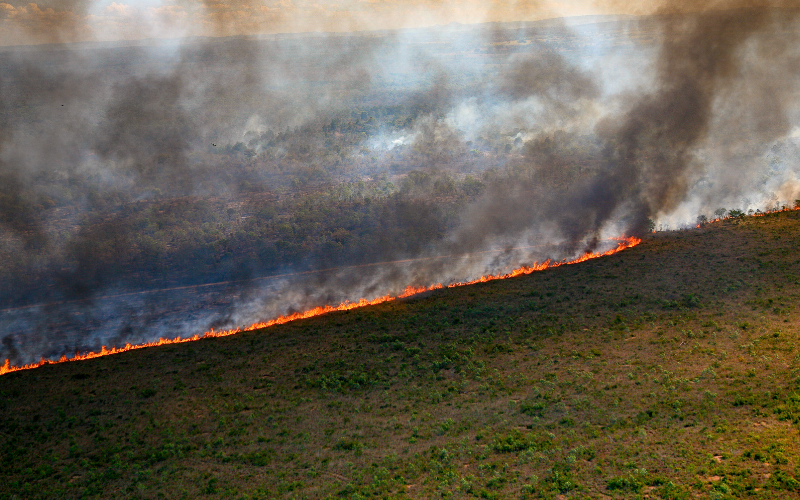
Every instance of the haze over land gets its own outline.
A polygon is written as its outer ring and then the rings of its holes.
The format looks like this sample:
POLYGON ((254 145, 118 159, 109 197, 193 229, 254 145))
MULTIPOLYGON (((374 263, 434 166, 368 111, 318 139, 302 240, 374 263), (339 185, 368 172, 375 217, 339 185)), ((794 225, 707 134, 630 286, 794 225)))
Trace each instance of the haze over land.
MULTIPOLYGON (((732 2, 706 4, 708 12, 687 14, 679 3, 654 4, 648 17, 614 16, 341 33, 260 35, 211 6, 197 7, 204 31, 189 34, 243 36, 10 47, 0 52, 0 257, 0 357, 17 364, 73 352, 242 325, 307 307, 399 292, 406 286, 461 281, 550 258, 559 260, 615 246, 610 237, 641 234, 654 228, 694 225, 698 216, 792 205, 800 195, 797 17, 789 1, 744 10, 732 2), (237 284, 196 287, 235 280, 237 284)), ((6 43, 88 40, 78 21, 57 30, 58 40, 42 38, 29 8, 2 4, 6 43)), ((101 4, 74 3, 83 20, 101 4)), ((471 21, 507 19, 488 8, 485 16, 471 21)), ((594 12, 630 15, 608 6, 594 12)), ((342 32, 364 27, 354 21, 342 32)), ((385 28, 407 27, 386 21, 385 28)))

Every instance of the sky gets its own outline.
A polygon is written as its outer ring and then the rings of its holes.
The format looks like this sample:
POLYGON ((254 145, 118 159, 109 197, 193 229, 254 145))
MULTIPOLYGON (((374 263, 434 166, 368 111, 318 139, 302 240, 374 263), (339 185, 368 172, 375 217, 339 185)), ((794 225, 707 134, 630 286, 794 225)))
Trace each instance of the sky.
POLYGON ((339 32, 407 28, 458 23, 466 24, 500 21, 528 21, 558 17, 606 14, 647 14, 659 9, 658 1, 626 2, 618 0, 529 0, 513 1, 491 0, 133 0, 44 0, 37 2, 11 0, 0 3, 0 46, 89 41, 111 41, 192 36, 221 36, 303 32, 339 32))

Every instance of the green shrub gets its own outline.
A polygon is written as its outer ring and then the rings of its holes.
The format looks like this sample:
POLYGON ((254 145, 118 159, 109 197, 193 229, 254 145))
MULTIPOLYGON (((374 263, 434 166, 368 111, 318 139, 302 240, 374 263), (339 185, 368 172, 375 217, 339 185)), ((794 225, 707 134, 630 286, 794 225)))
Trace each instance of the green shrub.
POLYGON ((610 479, 607 483, 607 490, 635 491, 639 491, 644 485, 641 480, 632 476, 627 476, 625 477, 618 477, 610 479))
POLYGON ((534 402, 524 402, 520 404, 520 412, 527 415, 531 416, 540 417, 544 411, 546 407, 545 403, 540 401, 534 402))
POLYGON ((793 391, 786 399, 784 403, 780 405, 774 410, 779 420, 789 420, 796 424, 800 422, 800 395, 794 392, 793 391))
POLYGON ((147 398, 151 397, 155 395, 157 391, 155 389, 151 388, 145 388, 147 389, 143 389, 140 393, 141 398, 147 398))
POLYGON ((800 491, 800 482, 793 476, 784 471, 778 470, 770 477, 766 485, 769 489, 778 490, 800 491))
POLYGON ((361 443, 353 439, 341 439, 332 447, 336 450, 347 451, 352 451, 358 454, 360 454, 365 446, 361 443))
POLYGON ((509 433, 497 436, 492 441, 491 447, 495 452, 504 453, 515 452, 528 450, 541 451, 548 449, 552 447, 552 440, 551 435, 529 434, 524 434, 518 430, 512 430, 509 433))

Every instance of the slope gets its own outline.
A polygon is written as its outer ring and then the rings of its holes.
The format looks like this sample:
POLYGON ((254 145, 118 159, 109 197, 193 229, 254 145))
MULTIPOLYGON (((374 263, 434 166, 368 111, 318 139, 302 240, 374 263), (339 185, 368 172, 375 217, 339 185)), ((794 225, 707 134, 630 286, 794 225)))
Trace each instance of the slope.
POLYGON ((120 355, 9 374, 0 379, 0 498, 587 498, 741 498, 800 498, 800 378, 798 374, 800 267, 795 251, 800 243, 800 210, 722 221, 691 230, 653 234, 636 247, 613 256, 506 280, 447 290, 370 308, 326 315, 231 337, 129 352, 120 355))

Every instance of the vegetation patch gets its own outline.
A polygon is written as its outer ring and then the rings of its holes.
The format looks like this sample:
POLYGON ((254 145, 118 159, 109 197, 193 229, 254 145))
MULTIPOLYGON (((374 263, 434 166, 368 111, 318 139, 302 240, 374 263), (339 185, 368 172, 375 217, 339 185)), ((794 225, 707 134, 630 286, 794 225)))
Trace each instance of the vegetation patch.
POLYGON ((638 246, 613 256, 517 278, 437 292, 391 304, 312 318, 260 331, 12 373, 0 379, 0 498, 259 498, 511 498, 800 499, 800 314, 794 305, 800 300, 800 264, 789 249, 800 239, 800 212, 788 212, 759 218, 760 224, 743 224, 739 218, 680 232, 651 234, 638 246), (761 266, 765 251, 774 264, 761 266))

